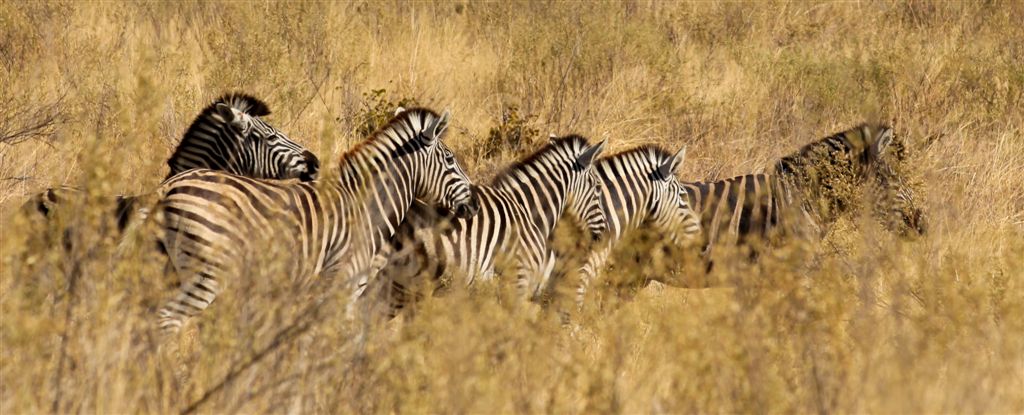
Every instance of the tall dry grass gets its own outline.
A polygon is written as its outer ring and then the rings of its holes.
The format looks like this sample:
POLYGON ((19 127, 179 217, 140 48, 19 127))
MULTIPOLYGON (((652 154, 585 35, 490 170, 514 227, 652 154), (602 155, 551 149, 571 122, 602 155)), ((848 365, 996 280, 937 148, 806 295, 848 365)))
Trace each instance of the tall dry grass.
MULTIPOLYGON (((0 2, 0 134, 31 132, 0 143, 0 412, 323 412, 706 412, 1007 413, 1024 411, 1024 228, 1024 8, 1018 2, 887 2, 804 4, 673 3, 628 1, 599 3, 358 2, 349 4, 0 2), (80 232, 70 254, 50 242, 61 235, 39 235, 17 208, 33 193, 57 184, 84 185, 92 196, 151 191, 165 174, 164 161, 191 119, 211 98, 233 89, 264 98, 275 112, 268 119, 327 160, 361 139, 369 107, 410 98, 455 115, 447 141, 480 181, 542 142, 547 133, 579 132, 595 140, 608 139, 611 151, 645 143, 690 146, 685 179, 715 179, 756 171, 811 140, 873 118, 890 121, 910 145, 913 177, 921 183, 931 232, 917 241, 902 241, 883 232, 860 212, 843 221, 814 252, 767 256, 756 266, 733 264, 722 269, 738 288, 697 290, 649 287, 634 301, 580 316, 578 331, 564 331, 554 319, 527 317, 504 285, 476 287, 425 301, 415 319, 367 329, 340 317, 345 295, 312 296, 275 274, 273 265, 257 265, 189 329, 183 342, 190 378, 180 383, 152 334, 153 311, 170 285, 158 258, 142 247, 118 252, 109 231, 80 232), (512 130, 516 140, 495 146, 512 130)), ((84 229, 101 229, 102 207, 88 202, 61 219, 84 229)))

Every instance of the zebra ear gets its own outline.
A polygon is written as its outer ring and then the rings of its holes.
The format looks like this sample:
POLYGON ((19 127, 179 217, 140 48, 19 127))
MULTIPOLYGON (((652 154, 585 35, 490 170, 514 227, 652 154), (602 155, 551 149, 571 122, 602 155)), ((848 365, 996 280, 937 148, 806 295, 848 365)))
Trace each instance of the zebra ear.
POLYGON ((398 107, 397 107, 394 113, 394 116, 397 116, 404 112, 405 112, 406 109, 404 107, 400 106, 398 107))
POLYGON ((446 110, 440 117, 436 119, 432 125, 428 127, 424 135, 424 144, 430 146, 436 143, 436 142, 445 131, 449 124, 450 113, 446 110))
POLYGON ((604 144, 605 146, 605 141, 602 141, 595 145, 588 148, 577 158, 576 162, 579 167, 584 170, 592 166, 593 162, 600 154, 603 150, 604 144))
POLYGON ((890 146, 893 140, 893 132, 891 128, 883 128, 876 137, 872 145, 872 155, 876 158, 882 157, 890 146))
POLYGON ((228 124, 238 130, 244 130, 248 123, 248 116, 243 112, 233 107, 223 103, 216 104, 216 109, 218 113, 224 120, 228 124))
POLYGON ((658 171, 663 180, 667 180, 671 177, 674 177, 685 160, 686 146, 683 146, 672 158, 668 160, 661 166, 658 171))

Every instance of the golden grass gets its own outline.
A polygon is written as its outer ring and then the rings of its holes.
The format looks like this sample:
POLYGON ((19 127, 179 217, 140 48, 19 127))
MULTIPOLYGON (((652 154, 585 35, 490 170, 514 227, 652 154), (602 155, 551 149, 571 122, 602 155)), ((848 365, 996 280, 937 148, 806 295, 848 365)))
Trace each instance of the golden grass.
MULTIPOLYGON (((60 114, 42 137, 0 146, 0 412, 178 412, 197 402, 199 412, 671 412, 1024 413, 1024 28, 1024 8, 1017 1, 793 4, 677 3, 628 1, 603 3, 355 3, 351 4, 0 2, 0 132, 31 125, 40 115, 60 114), (109 232, 84 232, 69 255, 37 235, 17 209, 31 194, 56 184, 82 185, 94 195, 148 192, 166 175, 165 159, 193 116, 213 98, 229 90, 243 90, 266 100, 274 111, 269 120, 327 161, 360 140, 370 91, 381 88, 389 101, 409 98, 438 109, 451 108, 454 124, 446 140, 481 182, 552 133, 577 132, 609 143, 609 152, 644 143, 690 147, 682 176, 695 181, 755 172, 811 140, 875 117, 890 121, 910 146, 913 175, 921 182, 931 233, 915 242, 894 239, 860 214, 840 223, 816 252, 766 256, 757 266, 730 265, 723 271, 739 288, 702 290, 646 289, 632 302, 582 315, 576 332, 564 331, 553 319, 528 317, 503 285, 476 287, 425 301, 415 319, 370 328, 365 336, 353 336, 360 324, 340 317, 345 296, 332 289, 321 307, 307 308, 319 299, 275 276, 272 266, 255 267, 186 332, 188 383, 177 383, 172 362, 156 351, 152 330, 153 310, 169 287, 158 258, 140 251, 116 252, 109 232), (521 148, 489 153, 482 146, 509 106, 532 132, 521 148)), ((102 209, 88 204, 64 219, 79 226, 97 226, 102 209)))

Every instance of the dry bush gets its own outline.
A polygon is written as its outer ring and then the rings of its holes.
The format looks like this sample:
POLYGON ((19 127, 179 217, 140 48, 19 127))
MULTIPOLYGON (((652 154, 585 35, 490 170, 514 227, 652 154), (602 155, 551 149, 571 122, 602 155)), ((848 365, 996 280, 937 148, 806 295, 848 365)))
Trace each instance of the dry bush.
POLYGON ((1018 3, 892 2, 804 4, 623 2, 577 3, 164 3, 0 2, 0 102, 36 101, 0 112, 0 119, 32 126, 32 113, 60 96, 60 121, 45 130, 53 139, 0 144, 0 413, 63 412, 286 412, 701 412, 1024 413, 1024 104, 1024 8, 1018 3), (929 235, 910 242, 892 237, 860 211, 838 224, 822 245, 779 250, 755 265, 730 261, 719 270, 734 287, 687 291, 651 285, 615 307, 582 311, 573 330, 525 311, 505 284, 485 284, 424 301, 415 317, 372 326, 343 318, 344 295, 327 288, 298 286, 275 271, 273 256, 253 259, 253 271, 238 279, 182 336, 190 378, 180 384, 173 362, 157 351, 152 315, 172 284, 147 243, 121 249, 91 201, 103 195, 150 192, 164 175, 165 161, 193 115, 209 100, 229 90, 245 90, 271 103, 270 121, 327 160, 360 140, 367 110, 408 97, 454 115, 447 141, 479 180, 520 155, 513 149, 486 155, 481 149, 503 110, 514 104, 530 129, 609 140, 608 153, 643 143, 690 147, 684 179, 714 179, 758 171, 806 142, 876 117, 890 122, 907 141, 911 176, 922 185, 921 201, 929 216, 929 235), (69 254, 32 229, 17 208, 33 193, 57 184, 82 185, 92 197, 61 219, 95 229, 69 254))
POLYGON ((388 121, 394 117, 395 113, 398 108, 408 108, 416 106, 417 102, 415 98, 402 98, 392 101, 386 97, 387 90, 382 89, 377 89, 364 94, 363 102, 360 108, 352 120, 346 120, 338 119, 345 125, 353 125, 356 129, 354 133, 357 137, 365 137, 369 136, 380 128, 386 125, 388 121))
POLYGON ((508 106, 502 110, 500 118, 496 126, 491 128, 488 132, 487 137, 478 148, 485 159, 491 159, 506 154, 523 154, 538 138, 539 132, 536 128, 532 128, 530 124, 535 117, 528 114, 522 114, 516 106, 508 106))

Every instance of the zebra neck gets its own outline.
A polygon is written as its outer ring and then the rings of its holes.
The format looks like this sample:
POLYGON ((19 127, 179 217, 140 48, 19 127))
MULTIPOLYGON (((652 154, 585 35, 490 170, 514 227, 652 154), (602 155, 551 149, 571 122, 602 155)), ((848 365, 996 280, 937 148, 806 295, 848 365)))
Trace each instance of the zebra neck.
POLYGON ((238 134, 225 126, 208 122, 189 130, 191 134, 185 135, 172 155, 167 162, 170 169, 169 174, 165 179, 190 169, 203 168, 226 171, 235 174, 241 171, 238 160, 233 155, 243 154, 238 144, 243 139, 238 134))
POLYGON ((594 166, 602 182, 600 196, 602 209, 606 219, 607 227, 605 233, 608 237, 603 238, 608 243, 618 240, 629 225, 633 212, 627 208, 627 204, 623 199, 624 194, 622 190, 628 187, 623 183, 618 183, 618 173, 613 170, 611 165, 615 162, 609 159, 594 166))
POLYGON ((623 193, 613 196, 609 194, 610 182, 605 182, 602 188, 603 204, 607 221, 607 232, 617 240, 625 233, 640 226, 647 218, 647 208, 649 189, 642 189, 623 187, 618 187, 623 193))
POLYGON ((768 176, 772 179, 773 190, 780 211, 787 212, 782 218, 790 232, 801 233, 811 228, 816 233, 823 235, 835 220, 837 216, 828 212, 835 213, 835 209, 830 208, 827 198, 825 198, 820 190, 823 186, 822 182, 807 177, 812 175, 799 174, 789 171, 781 171, 777 168, 776 173, 768 176))
POLYGON ((503 180, 498 187, 513 194, 516 201, 520 202, 526 210, 530 212, 532 221, 548 236, 553 231, 557 221, 561 216, 565 208, 567 196, 564 181, 559 182, 556 174, 543 177, 526 176, 527 172, 515 175, 515 180, 503 180))
POLYGON ((374 143, 365 145, 342 161, 336 186, 344 196, 338 202, 338 210, 344 213, 350 226, 357 227, 362 237, 371 239, 372 253, 394 234, 397 227, 401 223, 415 198, 415 179, 412 168, 416 163, 411 159, 415 153, 406 153, 400 156, 385 146, 374 143))
POLYGON ((805 146, 798 153, 782 158, 776 165, 776 173, 800 192, 803 197, 808 210, 813 211, 820 219, 820 224, 826 227, 832 224, 842 215, 851 210, 857 202, 855 188, 859 182, 863 181, 863 171, 860 167, 865 162, 859 155, 864 154, 865 143, 862 135, 856 134, 842 133, 805 146))

